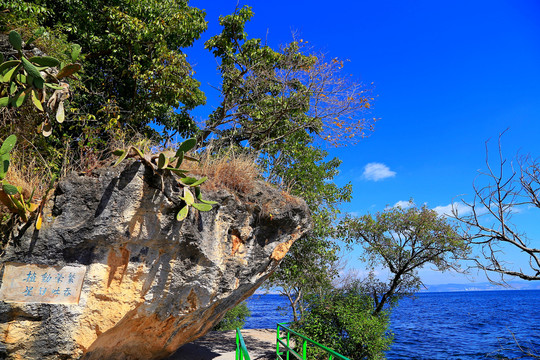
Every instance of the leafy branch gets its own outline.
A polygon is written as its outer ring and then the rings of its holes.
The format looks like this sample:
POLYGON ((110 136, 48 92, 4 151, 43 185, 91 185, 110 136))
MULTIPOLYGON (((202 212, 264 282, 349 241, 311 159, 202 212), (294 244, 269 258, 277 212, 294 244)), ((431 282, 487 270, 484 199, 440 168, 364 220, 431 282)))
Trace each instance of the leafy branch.
MULTIPOLYGON (((9 34, 9 42, 17 52, 15 59, 5 61, 4 56, 0 53, 0 107, 12 107, 19 108, 29 99, 38 111, 44 113, 47 108, 55 112, 56 122, 61 123, 65 120, 64 102, 69 96, 69 85, 61 80, 72 76, 81 69, 81 65, 76 63, 82 48, 78 45, 73 45, 70 55, 72 63, 67 64, 61 63, 58 59, 48 56, 34 56, 28 59, 23 53, 23 42, 19 33, 12 30, 9 34), (53 91, 48 97, 48 92, 53 91)), ((47 115, 40 128, 44 136, 49 136, 52 132, 52 125, 47 115)), ((39 28, 34 32, 34 36, 26 42, 26 46, 35 40, 45 32, 44 28, 39 28)))
POLYGON ((144 140, 138 143, 137 146, 130 146, 125 149, 118 149, 113 152, 118 158, 113 167, 119 165, 122 161, 128 157, 137 158, 154 169, 170 172, 178 177, 177 183, 184 188, 182 192, 183 196, 178 196, 184 201, 184 205, 176 215, 178 221, 184 220, 187 216, 191 207, 204 212, 212 210, 212 206, 218 202, 205 200, 202 197, 200 187, 208 178, 206 177, 199 179, 185 175, 190 171, 179 168, 184 160, 195 161, 199 160, 185 154, 196 146, 196 139, 191 138, 184 141, 177 150, 174 156, 168 157, 165 153, 153 154, 145 154, 145 148, 148 141, 144 140))

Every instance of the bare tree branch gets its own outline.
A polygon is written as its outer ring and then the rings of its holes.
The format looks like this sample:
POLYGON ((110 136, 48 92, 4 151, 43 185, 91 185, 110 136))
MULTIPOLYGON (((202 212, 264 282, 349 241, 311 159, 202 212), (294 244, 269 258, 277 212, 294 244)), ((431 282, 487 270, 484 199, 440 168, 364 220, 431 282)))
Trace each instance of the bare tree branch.
POLYGON ((512 216, 523 209, 540 209, 540 169, 539 160, 527 156, 517 157, 518 170, 504 158, 502 151, 501 138, 504 132, 499 136, 498 147, 498 158, 495 167, 490 163, 488 145, 486 141, 486 172, 482 172, 473 184, 474 198, 471 203, 461 200, 469 212, 460 214, 457 207, 453 207, 452 217, 461 223, 464 237, 469 243, 478 247, 480 254, 475 258, 471 259, 477 268, 483 270, 491 281, 500 284, 505 282, 504 276, 512 276, 531 281, 540 280, 540 248, 532 246, 525 233, 519 231, 512 221, 512 216), (517 268, 504 260, 503 249, 509 247, 517 248, 527 258, 528 268, 517 268), (489 277, 489 273, 495 273, 500 275, 499 281, 489 277), (488 180, 479 186, 478 180, 488 180))

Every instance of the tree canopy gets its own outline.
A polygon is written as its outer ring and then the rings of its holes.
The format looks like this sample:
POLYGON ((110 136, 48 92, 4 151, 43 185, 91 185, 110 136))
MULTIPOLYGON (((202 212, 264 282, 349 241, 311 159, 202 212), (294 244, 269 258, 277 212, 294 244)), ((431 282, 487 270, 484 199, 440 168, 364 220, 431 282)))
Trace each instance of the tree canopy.
POLYGON ((276 50, 262 43, 261 39, 249 38, 245 30, 246 23, 253 15, 252 8, 245 6, 231 15, 220 17, 220 23, 223 27, 222 33, 211 38, 205 45, 220 61, 219 69, 222 76, 221 94, 222 100, 220 105, 210 116, 203 130, 205 139, 210 133, 222 144, 242 145, 245 141, 249 147, 258 151, 271 149, 301 134, 317 136, 334 145, 362 138, 371 132, 374 119, 365 117, 365 109, 370 108, 374 99, 371 94, 371 89, 342 75, 343 62, 337 59, 326 61, 324 56, 306 53, 302 41, 294 41, 276 50))
POLYGON ((245 30, 246 23, 254 15, 250 8, 246 6, 227 16, 220 17, 222 32, 208 40, 205 45, 218 59, 222 81, 220 89, 221 103, 206 121, 200 134, 203 143, 211 143, 218 149, 231 146, 238 151, 246 151, 255 154, 265 179, 306 200, 312 213, 315 227, 312 234, 297 241, 284 259, 280 267, 272 276, 267 286, 280 288, 291 302, 295 320, 303 313, 303 296, 317 288, 327 286, 336 274, 331 268, 337 259, 338 246, 331 238, 334 233, 340 204, 351 199, 352 185, 338 186, 332 181, 338 173, 341 162, 338 158, 327 159, 328 154, 323 147, 327 145, 341 145, 356 141, 370 133, 374 120, 366 116, 374 100, 371 89, 342 75, 343 63, 335 58, 327 62, 324 56, 308 53, 301 41, 294 41, 276 50, 262 43, 261 39, 249 38, 245 30))
MULTIPOLYGON (((165 130, 186 135, 194 132, 196 127, 188 112, 205 102, 205 96, 199 89, 199 82, 193 77, 194 72, 181 49, 192 45, 207 28, 204 11, 189 6, 187 1, 178 0, 106 1, 63 0, 53 1, 25 2, 29 6, 40 7, 43 11, 20 26, 43 26, 49 30, 51 35, 57 35, 56 42, 41 43, 52 56, 64 42, 81 45, 83 56, 83 70, 76 83, 66 126, 61 131, 75 133, 89 125, 97 134, 96 138, 119 129, 132 134, 137 133, 149 134, 154 131, 148 126, 153 123, 163 126, 165 130)), ((23 13, 18 1, 5 1, 3 7, 8 11, 23 13)))
POLYGON ((465 258, 469 251, 467 244, 456 230, 456 225, 449 223, 445 217, 438 214, 425 206, 418 207, 410 203, 410 208, 393 207, 377 213, 374 216, 370 214, 359 217, 349 217, 341 224, 349 243, 362 245, 364 251, 363 260, 373 269, 381 267, 390 271, 390 277, 383 291, 378 293, 375 288, 373 298, 376 304, 375 313, 381 312, 388 303, 397 295, 398 297, 416 292, 422 284, 418 270, 430 264, 442 271, 450 269, 459 270, 459 260, 465 258))

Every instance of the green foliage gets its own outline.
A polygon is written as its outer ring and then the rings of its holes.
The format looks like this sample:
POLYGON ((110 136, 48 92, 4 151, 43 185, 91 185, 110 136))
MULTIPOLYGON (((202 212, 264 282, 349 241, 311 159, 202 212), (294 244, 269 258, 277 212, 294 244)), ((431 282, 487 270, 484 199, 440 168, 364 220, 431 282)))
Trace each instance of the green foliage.
MULTIPOLYGON (((22 53, 22 38, 18 32, 12 30, 9 34, 9 42, 17 52, 17 58, 3 62, 0 66, 0 106, 20 108, 25 103, 27 99, 31 99, 32 103, 39 112, 44 112, 46 108, 56 113, 56 120, 61 124, 64 120, 64 101, 69 96, 67 83, 59 82, 64 78, 73 74, 81 69, 80 64, 69 64, 65 65, 55 58, 48 56, 34 56, 29 59, 22 53), (58 67, 59 71, 55 72, 58 67)), ((42 133, 46 136, 51 135, 51 124, 47 116, 41 126, 42 133)), ((26 43, 36 40, 43 32, 41 28, 34 32, 34 36, 26 43)), ((73 54, 72 58, 75 62, 81 49, 73 54)))
MULTIPOLYGON (((62 96, 53 102, 43 98, 39 91, 24 93, 16 99, 15 106, 11 106, 10 98, 0 99, 0 105, 9 105, 10 109, 2 114, 0 137, 13 133, 33 144, 29 150, 36 159, 45 159, 43 166, 58 174, 71 170, 88 171, 110 154, 110 146, 136 134, 159 140, 153 124, 161 125, 168 136, 175 133, 189 134, 197 130, 188 112, 205 101, 204 94, 198 89, 199 85, 182 49, 191 45, 206 28, 204 11, 188 6, 188 0, 148 0, 140 1, 118 0, 109 1, 65 0, 26 1, 14 0, 0 0, 0 25, 4 31, 17 30, 27 44, 35 40, 37 47, 48 55, 47 59, 27 59, 45 77, 40 67, 54 65, 50 58, 58 60, 61 64, 55 78, 70 86, 62 91, 53 87, 62 96), (49 137, 46 141, 37 137, 34 130, 45 119, 40 130, 49 137), (73 64, 78 57, 81 64, 73 64), (35 29, 38 36, 31 35, 35 29)), ((45 90, 50 92, 51 88, 44 84, 45 90)))
MULTIPOLYGON (((266 46, 261 46, 261 39, 248 39, 244 29, 246 23, 253 15, 250 7, 245 6, 232 15, 220 17, 220 23, 223 27, 222 33, 208 40, 205 45, 215 56, 221 60, 220 70, 222 75, 222 86, 223 100, 221 105, 211 115, 206 125, 209 130, 220 138, 233 144, 239 144, 247 140, 252 148, 258 150, 264 148, 266 144, 290 132, 292 126, 297 122, 301 123, 307 120, 304 114, 307 104, 301 99, 303 95, 291 89, 291 94, 286 98, 279 96, 283 90, 281 82, 273 82, 272 78, 276 78, 275 68, 280 69, 279 59, 283 55, 266 46), (289 111, 282 113, 270 111, 280 101, 287 101, 295 105, 296 101, 302 101, 296 113, 289 111), (292 115, 296 118, 288 121, 292 115), (248 89, 252 84, 254 89, 248 89)), ((299 56, 298 65, 302 64, 307 66, 314 60, 304 56, 299 56)), ((289 106, 288 104, 280 104, 279 109, 289 106)))
POLYGON ((253 15, 252 8, 245 6, 232 15, 220 17, 220 23, 223 27, 222 33, 209 39, 204 46, 220 60, 219 70, 222 76, 222 102, 206 122, 203 137, 211 133, 215 135, 214 141, 221 145, 241 145, 246 141, 252 149, 259 151, 274 145, 281 145, 290 138, 302 133, 317 136, 333 144, 338 144, 354 138, 361 138, 371 125, 371 120, 366 120, 363 116, 373 98, 369 97, 369 89, 340 75, 344 63, 336 59, 326 62, 322 55, 317 56, 305 52, 301 41, 295 41, 276 50, 262 44, 261 39, 248 38, 244 27, 253 15))
POLYGON ((363 260, 373 269, 383 267, 390 271, 391 276, 383 293, 375 294, 374 299, 376 306, 375 312, 381 312, 386 304, 396 295, 404 295, 411 294, 418 290, 422 283, 417 271, 430 263, 441 271, 450 269, 459 270, 458 261, 465 258, 469 252, 469 248, 457 231, 456 226, 426 206, 418 207, 411 202, 409 208, 405 209, 398 207, 390 208, 373 216, 369 214, 359 217, 350 217, 344 220, 341 226, 344 235, 350 244, 360 244, 364 250, 363 260))
MULTIPOLYGON (((318 296, 310 296, 306 298, 308 304, 305 317, 299 322, 292 325, 296 330, 309 338, 353 360, 368 359, 385 359, 384 351, 388 350, 393 340, 388 328, 389 322, 388 314, 384 312, 374 315, 374 307, 370 296, 364 293, 362 288, 358 284, 354 284, 345 288, 334 288, 318 296)), ((308 350, 308 358, 312 359, 326 358, 320 349, 311 346, 308 350)))
POLYGON ((80 76, 81 82, 72 103, 74 112, 80 121, 91 121, 105 139, 118 129, 148 134, 155 132, 148 126, 153 122, 164 126, 165 130, 187 134, 197 129, 187 111, 205 102, 204 94, 198 89, 200 83, 193 78, 194 72, 181 49, 192 45, 205 29, 204 11, 188 6, 188 0, 145 0, 139 1, 117 0, 112 1, 46 0, 38 2, 47 9, 47 16, 39 21, 42 25, 68 35, 68 40, 80 45, 86 54, 84 60, 85 73, 80 76), (90 13, 93 21, 87 21, 90 13))
POLYGON ((251 313, 246 303, 242 302, 226 313, 224 317, 212 330, 223 331, 234 330, 237 328, 241 328, 245 325, 245 320, 251 316, 251 313))
POLYGON ((19 51, 22 51, 22 39, 20 35, 15 31, 11 31, 9 34, 9 41, 14 48, 19 51))
POLYGON ((20 20, 27 21, 35 19, 37 17, 43 17, 47 11, 45 7, 40 3, 32 1, 16 0, 0 0, 0 9, 3 14, 0 18, 0 23, 3 27, 11 23, 15 20, 20 20))
POLYGON ((14 147, 16 143, 17 139, 15 135, 11 135, 5 139, 0 148, 0 180, 4 180, 6 176, 9 169, 10 163, 10 152, 14 147))
MULTIPOLYGON (((337 145, 362 136, 371 129, 372 120, 365 120, 364 115, 373 99, 368 89, 339 75, 344 63, 336 59, 326 62, 323 56, 307 53, 302 41, 294 41, 277 50, 264 45, 260 39, 250 39, 245 32, 245 24, 254 15, 248 6, 220 19, 223 31, 204 44, 217 57, 222 78, 222 103, 211 115, 199 136, 203 147, 213 138, 220 151, 232 144, 256 155, 268 180, 293 194, 305 198, 312 212, 315 225, 313 234, 298 241, 273 277, 273 283, 282 286, 294 302, 301 304, 303 294, 328 285, 334 276, 338 247, 332 240, 340 203, 351 200, 351 184, 340 187, 333 183, 340 164, 339 159, 327 159, 327 152, 322 149, 323 143, 337 145)), ((42 39, 43 49, 51 58, 31 59, 18 67, 28 75, 43 66, 54 66, 54 58, 65 64, 56 76, 57 80, 70 78, 71 101, 65 105, 62 101, 56 104, 57 132, 50 125, 41 129, 51 135, 47 144, 39 147, 55 173, 61 168, 58 162, 72 148, 81 161, 94 158, 122 133, 128 137, 137 132, 147 136, 156 132, 148 126, 154 122, 171 133, 194 134, 197 130, 188 112, 206 101, 182 49, 193 44, 206 28, 204 11, 188 6, 188 0, 112 0, 45 0, 24 2, 21 9, 18 1, 10 0, 0 3, 23 28, 44 27, 50 36, 42 39), (70 63, 83 49, 85 55, 80 59, 85 71, 70 63)), ((184 205, 177 214, 180 220, 188 216, 191 207, 206 212, 214 203, 202 199, 199 186, 204 179, 192 180, 181 167, 183 160, 192 160, 181 145, 174 157, 148 154, 142 145, 116 151, 117 164, 129 157, 136 157, 161 172, 172 171, 179 179, 184 205)), ((48 105, 36 91, 28 95, 35 107, 48 105)))
POLYGON ((208 40, 205 45, 220 61, 222 103, 210 116, 201 134, 203 141, 212 134, 212 142, 216 148, 234 146, 257 154, 259 163, 268 181, 280 186, 285 190, 306 200, 312 213, 315 225, 312 235, 298 240, 270 280, 269 287, 279 286, 290 301, 296 319, 302 312, 302 298, 304 294, 329 284, 336 273, 332 267, 337 258, 338 245, 331 240, 340 203, 351 200, 351 184, 339 188, 332 180, 338 174, 339 159, 326 160, 327 152, 314 145, 318 141, 323 140, 331 144, 342 143, 356 135, 360 138, 370 122, 363 119, 364 110, 368 108, 370 100, 367 89, 340 76, 342 62, 335 60, 325 62, 324 57, 306 53, 301 41, 295 41, 277 50, 264 45, 261 39, 249 38, 245 31, 245 25, 253 15, 250 7, 245 6, 231 15, 220 17, 222 32, 208 40))
POLYGON ((335 235, 335 223, 340 211, 339 205, 350 200, 352 196, 352 188, 351 184, 340 187, 332 181, 338 173, 341 162, 337 157, 326 161, 327 152, 310 144, 309 138, 298 136, 298 140, 291 140, 280 147, 276 146, 271 148, 267 157, 261 160, 262 168, 267 169, 268 179, 272 182, 286 184, 286 188, 291 194, 303 198, 308 204, 314 225, 313 230, 310 235, 297 240, 291 248, 279 267, 272 275, 266 286, 271 287, 280 287, 291 303, 295 320, 301 317, 304 306, 302 299, 304 295, 329 287, 333 279, 337 274, 337 270, 334 265, 338 258, 339 246, 333 239, 335 235))

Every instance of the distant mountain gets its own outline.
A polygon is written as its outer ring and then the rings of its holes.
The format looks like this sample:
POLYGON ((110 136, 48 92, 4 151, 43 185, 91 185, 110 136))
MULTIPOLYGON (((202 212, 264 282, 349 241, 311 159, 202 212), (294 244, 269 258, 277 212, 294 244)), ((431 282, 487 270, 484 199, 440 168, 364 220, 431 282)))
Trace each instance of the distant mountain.
POLYGON ((496 291, 505 290, 540 290, 540 283, 536 282, 527 282, 516 281, 512 282, 508 282, 509 287, 498 286, 488 282, 477 283, 457 284, 448 284, 430 285, 426 285, 428 290, 424 289, 420 292, 443 292, 466 291, 491 291, 498 290, 496 291))

